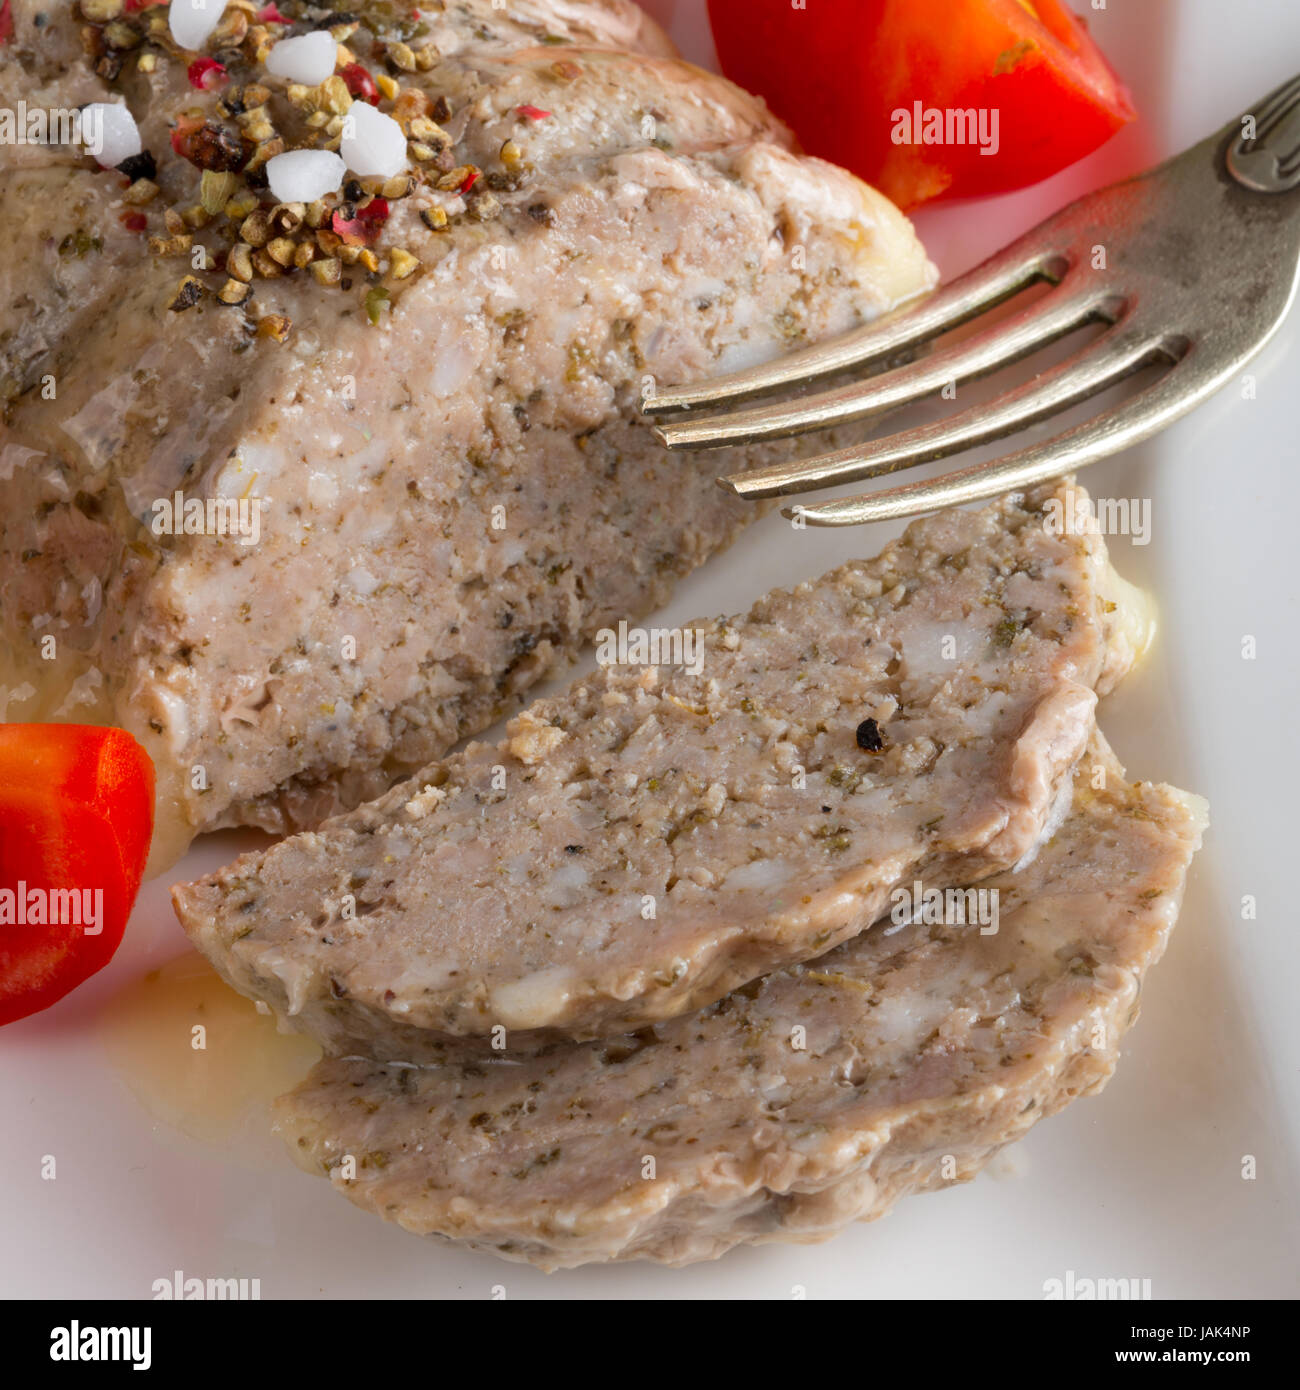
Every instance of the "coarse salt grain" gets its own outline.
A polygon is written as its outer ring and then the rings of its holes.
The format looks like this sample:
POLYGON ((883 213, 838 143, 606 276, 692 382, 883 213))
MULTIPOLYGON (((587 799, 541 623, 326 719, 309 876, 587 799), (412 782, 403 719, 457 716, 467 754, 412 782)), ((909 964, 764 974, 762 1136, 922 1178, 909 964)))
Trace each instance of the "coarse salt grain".
POLYGON ((168 24, 173 38, 180 47, 188 51, 197 51, 219 24, 225 8, 225 0, 171 0, 168 15, 168 24))
POLYGON ((143 145, 138 126, 125 104, 91 103, 81 109, 81 122, 84 139, 91 154, 103 168, 111 168, 134 156, 142 153, 143 145))
POLYGON ((337 44, 328 29, 281 40, 272 47, 266 59, 265 66, 270 73, 307 86, 318 86, 334 73, 337 56, 337 44))
POLYGON ((281 203, 297 202, 310 203, 338 190, 342 183, 345 171, 345 161, 333 152, 318 150, 294 150, 274 156, 266 162, 266 172, 272 194, 281 203))
POLYGON ((407 169, 406 135, 396 121, 365 103, 357 102, 350 107, 345 119, 339 151, 349 169, 360 177, 392 177, 407 169))

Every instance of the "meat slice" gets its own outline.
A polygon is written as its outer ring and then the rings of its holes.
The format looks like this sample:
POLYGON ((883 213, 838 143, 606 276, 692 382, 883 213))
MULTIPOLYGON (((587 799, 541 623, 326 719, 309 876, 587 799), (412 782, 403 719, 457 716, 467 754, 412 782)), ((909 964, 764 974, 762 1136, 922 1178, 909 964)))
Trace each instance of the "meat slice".
MULTIPOLYGON (((757 99, 672 57, 656 28, 633 4, 464 1, 414 23, 402 7, 364 6, 349 51, 400 89, 380 110, 417 112, 449 146, 419 164, 413 192, 389 197, 373 271, 357 260, 332 287, 259 251, 251 299, 232 308, 216 299, 226 273, 193 271, 198 248, 225 265, 245 223, 203 218, 201 172, 171 147, 194 110, 234 132, 247 110, 226 117, 220 104, 261 84, 267 121, 293 145, 310 136, 283 80, 268 75, 249 38, 217 52, 230 80, 212 93, 190 85, 186 58, 150 38, 130 49, 110 82, 116 56, 67 58, 100 33, 72 8, 19 2, 14 43, 0 46, 0 101, 70 107, 92 100, 126 100, 158 167, 151 201, 128 203, 124 179, 63 148, 0 147, 7 248, 0 270, 0 682, 10 719, 100 720, 124 725, 144 743, 159 773, 158 861, 174 856, 197 830, 242 823, 281 833, 366 801, 519 705, 524 691, 610 625, 663 604, 675 581, 728 542, 756 511, 714 486, 717 474, 775 458, 784 445, 690 459, 666 455, 635 408, 644 381, 700 379, 851 328, 934 284, 935 273, 904 217, 848 173, 793 153, 793 139, 757 99), (187 508, 246 505, 247 535, 174 530, 176 494, 187 508), (206 286, 197 305, 171 309, 185 274, 206 286), (409 70, 399 41, 431 65, 409 70)), ((286 240, 322 261, 326 243, 307 226, 286 240)), ((321 14, 292 0, 278 8, 306 30, 321 14)), ((165 14, 142 9, 116 21, 146 31, 165 14)))
POLYGON ((977 881, 1029 855, 1050 825, 1091 732, 1095 701, 1132 662, 1134 612, 1097 533, 1063 534, 1048 523, 1052 515, 1082 515, 1087 496, 1066 483, 970 513, 955 512, 917 522, 880 556, 761 600, 746 617, 700 623, 698 668, 610 665, 519 715, 501 745, 471 745, 371 805, 174 890, 175 907, 191 938, 228 981, 334 1051, 408 1061, 423 1056, 439 1034, 523 1033, 516 1045, 624 1032, 698 1008, 769 970, 819 954, 864 929, 889 907, 891 889, 920 875, 937 885, 977 881))
POLYGON ((700 1013, 614 1040, 560 1046, 532 1056, 470 1059, 453 1043, 438 1066, 420 1068, 355 1059, 323 1059, 299 1088, 278 1102, 278 1128, 304 1168, 323 1173, 354 1203, 410 1230, 554 1269, 600 1260, 647 1258, 679 1265, 717 1256, 737 1244, 826 1239, 852 1221, 880 1217, 902 1196, 970 1180, 993 1153, 1074 1098, 1100 1090, 1115 1066, 1120 1039, 1136 1017, 1144 974, 1162 953, 1178 912, 1185 875, 1206 819, 1200 799, 1150 782, 1130 785, 1100 741, 1078 769, 1070 817, 1029 867, 982 885, 998 894, 998 931, 926 921, 869 931, 827 955, 755 982, 700 1013))

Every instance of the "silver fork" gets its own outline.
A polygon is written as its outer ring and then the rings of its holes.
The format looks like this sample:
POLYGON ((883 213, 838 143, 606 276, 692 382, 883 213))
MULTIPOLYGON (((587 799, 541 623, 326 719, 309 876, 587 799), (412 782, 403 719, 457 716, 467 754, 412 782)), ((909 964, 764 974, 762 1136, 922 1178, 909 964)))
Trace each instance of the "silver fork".
POLYGON ((768 498, 894 473, 1004 437, 1088 399, 1153 363, 1165 370, 1122 404, 1038 444, 928 481, 784 511, 816 526, 838 526, 902 517, 982 499, 1068 473, 1150 437, 1222 387, 1276 333, 1295 295, 1300 267, 1300 79, 1299 75, 1208 139, 1144 175, 1107 187, 1070 205, 909 312, 764 365, 693 386, 647 389, 640 404, 646 413, 684 412, 747 399, 875 363, 878 371, 864 382, 731 413, 665 420, 654 432, 669 449, 700 449, 776 439, 878 415, 1013 363, 1092 321, 1109 325, 1095 340, 1026 383, 941 421, 837 452, 720 478, 719 484, 746 498, 768 498), (958 343, 936 348, 910 364, 879 371, 879 363, 927 350, 933 340, 1037 282, 1055 287, 1028 306, 958 343))

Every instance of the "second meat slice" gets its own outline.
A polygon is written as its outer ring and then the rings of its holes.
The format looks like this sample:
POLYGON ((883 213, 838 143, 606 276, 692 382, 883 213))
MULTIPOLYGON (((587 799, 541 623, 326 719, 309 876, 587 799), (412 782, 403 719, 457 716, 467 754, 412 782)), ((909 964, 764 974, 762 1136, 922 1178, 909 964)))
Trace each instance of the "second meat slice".
POLYGON ((766 596, 745 617, 698 624, 689 666, 609 665, 522 713, 499 745, 473 744, 368 805, 172 892, 185 929, 228 981, 333 1052, 418 1061, 443 1034, 490 1039, 496 1047, 621 1033, 704 1006, 758 975, 823 953, 889 912, 896 887, 968 885, 1030 856, 1067 807, 1072 772, 1092 732, 1094 701, 1125 673, 1146 636, 1141 600, 1112 572, 1099 534, 1063 531, 1053 520, 1087 515, 1087 496, 1069 483, 920 521, 874 560, 851 563, 814 582, 766 596))

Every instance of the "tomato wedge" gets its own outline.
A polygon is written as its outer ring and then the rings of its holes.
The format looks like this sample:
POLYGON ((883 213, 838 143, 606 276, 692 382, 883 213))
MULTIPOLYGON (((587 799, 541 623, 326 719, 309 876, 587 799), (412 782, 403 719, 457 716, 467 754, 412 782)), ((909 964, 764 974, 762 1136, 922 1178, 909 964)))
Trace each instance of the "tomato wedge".
POLYGON ((1130 96, 1077 17, 1058 0, 835 0, 795 9, 785 0, 708 0, 721 65, 727 76, 765 97, 775 112, 794 128, 808 152, 849 167, 905 209, 937 197, 980 196, 1019 188, 1046 178, 1092 152, 1136 115, 1130 96))
POLYGON ((119 945, 142 878, 153 830, 154 770, 145 750, 125 731, 91 726, 36 724, 0 724, 0 1025, 46 1009, 109 962, 119 945))

